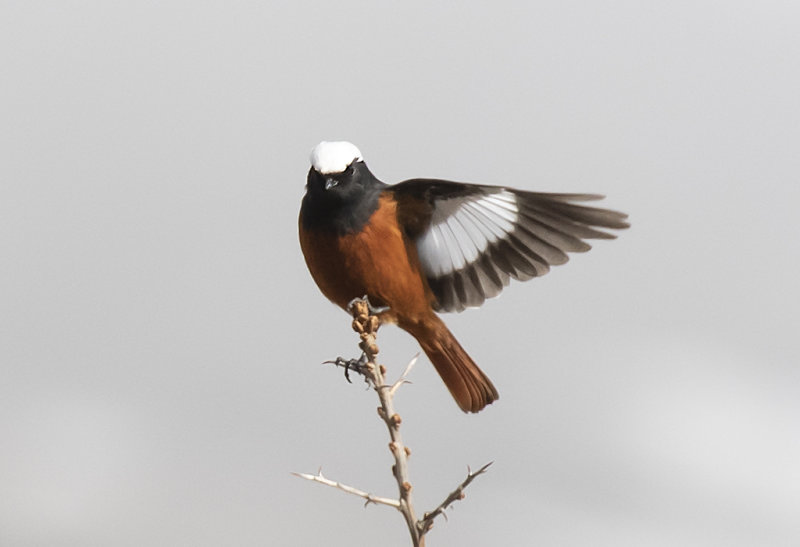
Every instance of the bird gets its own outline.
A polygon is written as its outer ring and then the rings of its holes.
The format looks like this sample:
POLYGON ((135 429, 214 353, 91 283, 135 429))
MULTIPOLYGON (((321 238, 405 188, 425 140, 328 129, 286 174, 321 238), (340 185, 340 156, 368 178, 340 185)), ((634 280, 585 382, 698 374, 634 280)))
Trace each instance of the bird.
POLYGON ((379 309, 379 324, 396 324, 416 339, 462 411, 476 413, 499 398, 498 391, 437 314, 479 307, 488 299, 497 296, 513 279, 524 281, 547 274, 551 266, 567 263, 568 253, 589 251, 588 239, 614 239, 616 235, 605 230, 629 228, 625 213, 584 205, 604 197, 596 194, 532 192, 513 188, 418 177, 395 184, 383 183, 369 170, 358 147, 347 141, 324 141, 312 148, 305 190, 298 219, 300 247, 311 275, 325 297, 346 311, 352 300, 366 296, 370 304, 379 309))

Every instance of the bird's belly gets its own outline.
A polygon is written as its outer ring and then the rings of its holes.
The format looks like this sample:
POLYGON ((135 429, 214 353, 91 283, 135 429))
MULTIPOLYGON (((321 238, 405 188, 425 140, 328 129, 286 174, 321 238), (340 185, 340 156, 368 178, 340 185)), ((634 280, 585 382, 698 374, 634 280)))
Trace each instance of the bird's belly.
POLYGON ((412 249, 411 256, 397 224, 393 201, 380 206, 360 232, 338 236, 324 231, 301 231, 300 243, 310 272, 323 294, 332 301, 344 309, 352 299, 367 295, 374 306, 389 306, 391 314, 407 320, 425 316, 430 313, 431 293, 420 271, 418 259, 412 249))

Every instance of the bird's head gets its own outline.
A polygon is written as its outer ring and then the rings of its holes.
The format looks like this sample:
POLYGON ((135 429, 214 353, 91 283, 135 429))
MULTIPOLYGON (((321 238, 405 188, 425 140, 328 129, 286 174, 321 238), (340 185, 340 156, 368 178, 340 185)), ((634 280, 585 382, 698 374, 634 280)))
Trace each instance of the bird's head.
POLYGON ((369 172, 358 148, 351 143, 343 141, 330 142, 324 141, 313 148, 310 155, 311 168, 308 174, 307 187, 310 192, 321 192, 326 194, 339 195, 343 197, 364 190, 369 183, 374 179, 369 172))

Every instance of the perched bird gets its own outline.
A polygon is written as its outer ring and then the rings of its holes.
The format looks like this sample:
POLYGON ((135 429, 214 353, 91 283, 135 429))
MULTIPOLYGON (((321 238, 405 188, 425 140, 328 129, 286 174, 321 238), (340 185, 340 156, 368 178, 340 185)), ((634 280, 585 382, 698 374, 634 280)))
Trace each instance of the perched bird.
POLYGON ((358 148, 349 142, 321 142, 311 151, 311 164, 299 218, 299 241, 310 273, 324 295, 344 310, 353 299, 367 295, 372 306, 386 308, 378 314, 381 323, 394 323, 416 338, 463 412, 477 412, 500 397, 493 384, 466 352, 435 312, 456 312, 480 305, 488 298, 498 295, 512 278, 524 281, 547 273, 550 266, 567 262, 567 252, 582 252, 591 249, 584 239, 612 239, 616 237, 598 228, 627 229, 626 213, 574 204, 603 198, 599 195, 527 192, 510 188, 428 179, 414 179, 387 186, 370 172, 358 148))

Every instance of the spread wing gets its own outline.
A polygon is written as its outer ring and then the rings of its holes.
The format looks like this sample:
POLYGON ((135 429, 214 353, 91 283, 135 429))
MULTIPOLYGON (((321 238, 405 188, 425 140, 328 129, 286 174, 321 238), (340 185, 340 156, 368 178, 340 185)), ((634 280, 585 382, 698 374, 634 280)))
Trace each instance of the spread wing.
POLYGON ((603 199, 599 194, 563 194, 526 192, 508 188, 476 185, 429 179, 413 179, 392 187, 398 204, 398 216, 410 240, 415 244, 423 272, 437 300, 436 311, 461 311, 467 307, 478 307, 488 298, 498 295, 512 278, 524 281, 547 273, 551 265, 564 264, 568 259, 567 252, 584 252, 592 248, 584 239, 612 239, 616 236, 600 229, 627 229, 627 214, 574 203, 603 199))

